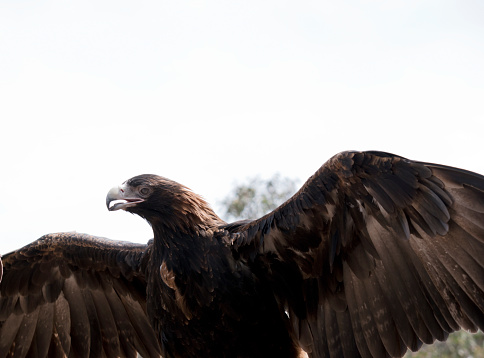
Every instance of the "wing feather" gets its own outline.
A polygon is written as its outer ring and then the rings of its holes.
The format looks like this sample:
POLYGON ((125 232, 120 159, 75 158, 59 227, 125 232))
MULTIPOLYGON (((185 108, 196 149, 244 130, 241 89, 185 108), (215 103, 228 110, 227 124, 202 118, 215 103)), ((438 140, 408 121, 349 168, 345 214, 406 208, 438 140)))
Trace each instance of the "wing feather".
MULTIPOLYGON (((354 321, 359 323, 359 341, 364 343, 371 355, 372 356, 380 356, 385 355, 386 350, 382 341, 380 338, 380 334, 373 315, 371 301, 376 297, 368 297, 364 286, 359 278, 347 269, 346 271, 350 277, 345 278, 345 282, 347 280, 352 283, 348 291, 352 296, 350 307, 354 313, 355 317, 354 321)), ((388 323, 386 319, 384 323, 388 323)), ((374 313, 377 314, 378 310, 374 313)))
POLYGON ((368 310, 372 317, 378 333, 378 337, 381 338, 382 343, 388 353, 393 356, 403 355, 407 348, 399 333, 398 325, 396 324, 386 295, 376 275, 375 275, 369 279, 369 285, 361 287, 361 291, 365 293, 365 298, 363 298, 363 302, 367 302, 368 306, 368 310))
POLYGON ((53 319, 54 306, 51 304, 47 304, 38 307, 39 313, 37 323, 35 330, 35 335, 34 340, 35 346, 36 356, 41 357, 46 357, 48 353, 51 340, 51 336, 53 329, 54 324, 53 319))
POLYGON ((23 321, 23 315, 12 314, 3 322, 2 329, 2 334, 0 342, 0 357, 6 357, 11 348, 14 341, 16 337, 20 327, 23 321))
POLYGON ((145 269, 150 249, 148 245, 123 243, 76 233, 60 233, 48 235, 25 247, 3 257, 5 272, 0 287, 0 357, 5 356, 9 353, 19 357, 73 356, 80 357, 92 357, 115 356, 136 357, 137 352, 147 357, 160 356, 160 346, 148 319, 146 309, 146 286, 145 269))
MULTIPOLYGON (((362 325, 363 323, 360 319, 358 302, 356 300, 354 283, 353 278, 354 278, 351 270, 345 269, 344 272, 344 280, 348 286, 346 291, 345 291, 348 304, 348 310, 352 325, 352 328, 358 350, 361 357, 371 357, 371 353, 366 341, 364 334, 362 325)), ((332 354, 331 357, 336 357, 337 355, 332 354)), ((331 315, 326 314, 326 318, 331 315)))
MULTIPOLYGON (((117 330, 119 333, 119 338, 123 351, 125 351, 127 356, 137 355, 136 354, 135 346, 142 346, 142 342, 139 338, 137 333, 134 329, 130 319, 119 297, 111 287, 105 287, 103 291, 105 294, 106 300, 115 319, 117 330)), ((142 352, 146 353, 144 348, 142 352)))
POLYGON ((353 333, 352 329, 350 315, 345 312, 334 312, 328 305, 325 309, 326 313, 326 320, 336 320, 338 324, 335 334, 339 334, 341 345, 341 355, 338 351, 339 356, 344 357, 356 357, 360 356, 353 333))
POLYGON ((238 225, 234 232, 234 249, 251 260, 258 255, 275 255, 270 266, 274 286, 292 288, 276 291, 280 301, 290 306, 288 311, 303 348, 311 352, 311 357, 373 357, 402 356, 407 348, 416 351, 425 343, 446 339, 450 332, 463 328, 474 331, 484 327, 484 176, 463 170, 430 163, 417 162, 383 152, 343 152, 330 159, 303 185, 299 192, 273 212, 257 220, 238 225), (318 289, 314 291, 313 284, 281 283, 291 270, 299 270, 297 277, 304 282, 317 282, 318 289), (291 303, 305 301, 306 309, 291 309, 291 303), (307 295, 316 295, 312 300, 306 300, 307 295), (283 297, 295 297, 288 303, 283 297))
POLYGON ((146 357, 156 356, 159 355, 160 349, 157 339, 149 323, 145 318, 146 312, 146 304, 140 301, 139 297, 136 297, 136 292, 127 292, 126 287, 119 281, 113 281, 113 287, 115 292, 125 292, 125 294, 117 294, 124 308, 135 333, 134 339, 135 345, 141 356, 146 357))
POLYGON ((103 315, 104 316, 102 320, 100 320, 102 341, 104 351, 108 357, 115 357, 120 356, 120 345, 119 336, 114 317, 108 302, 105 295, 103 291, 97 290, 91 290, 90 293, 92 297, 96 311, 97 315, 99 316, 103 315))
POLYGON ((94 354, 100 355, 100 352, 95 349, 95 344, 99 341, 94 338, 92 342, 93 346, 91 346, 91 335, 94 336, 100 337, 100 333, 98 320, 90 305, 90 301, 86 302, 86 298, 77 283, 73 275, 64 281, 64 294, 69 306, 71 321, 71 340, 72 348, 79 357, 89 357, 90 351, 94 354))
POLYGON ((69 304, 65 297, 63 293, 61 293, 58 298, 53 304, 54 308, 54 330, 52 333, 54 344, 53 346, 57 352, 59 352, 56 356, 60 355, 64 355, 69 356, 71 349, 71 316, 69 313, 69 304))
POLYGON ((22 321, 16 336, 15 341, 21 343, 14 346, 12 350, 14 357, 25 357, 29 351, 31 346, 37 324, 39 309, 36 310, 23 316, 22 321))
MULTIPOLYGON (((340 333, 340 328, 338 324, 337 314, 338 313, 330 309, 327 305, 323 307, 322 313, 324 314, 324 326, 325 336, 323 336, 323 340, 326 340, 325 345, 327 348, 329 354, 333 356, 342 356, 343 350, 343 346, 342 342, 344 342, 340 333)), ((313 325, 314 326, 318 324, 316 321, 313 325)), ((317 355, 321 357, 321 354, 317 355)))

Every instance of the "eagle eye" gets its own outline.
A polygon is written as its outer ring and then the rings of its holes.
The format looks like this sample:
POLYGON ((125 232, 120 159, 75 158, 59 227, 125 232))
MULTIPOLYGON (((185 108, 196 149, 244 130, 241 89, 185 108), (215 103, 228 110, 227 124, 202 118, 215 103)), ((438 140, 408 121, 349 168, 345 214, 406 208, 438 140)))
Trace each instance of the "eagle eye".
POLYGON ((151 189, 148 187, 144 186, 142 187, 138 190, 139 194, 145 197, 149 195, 151 193, 151 189))

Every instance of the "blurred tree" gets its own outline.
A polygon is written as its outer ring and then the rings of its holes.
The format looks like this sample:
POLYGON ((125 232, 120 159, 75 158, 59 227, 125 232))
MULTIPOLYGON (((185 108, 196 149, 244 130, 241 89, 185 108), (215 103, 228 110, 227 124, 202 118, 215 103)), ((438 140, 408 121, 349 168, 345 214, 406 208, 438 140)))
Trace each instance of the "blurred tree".
POLYGON ((481 330, 474 334, 470 333, 461 330, 450 335, 448 339, 444 342, 437 342, 431 345, 426 345, 419 351, 415 353, 409 352, 404 356, 407 358, 484 358, 484 334, 481 330))
MULTIPOLYGON (((227 220, 255 219, 260 217, 274 209, 295 193, 298 184, 295 180, 276 174, 270 178, 266 180, 256 177, 248 180, 246 184, 237 184, 231 193, 221 202, 227 220)), ((407 358, 484 358, 484 334, 481 330, 477 334, 472 334, 465 331, 459 331, 450 335, 448 339, 444 342, 437 342, 431 345, 426 345, 419 351, 415 353, 409 352, 404 356, 407 358)))
POLYGON ((266 180, 259 177, 250 178, 246 184, 237 184, 232 192, 220 203, 225 210, 225 216, 226 220, 256 219, 273 210, 294 194, 297 188, 297 181, 286 177, 281 177, 279 173, 266 180))

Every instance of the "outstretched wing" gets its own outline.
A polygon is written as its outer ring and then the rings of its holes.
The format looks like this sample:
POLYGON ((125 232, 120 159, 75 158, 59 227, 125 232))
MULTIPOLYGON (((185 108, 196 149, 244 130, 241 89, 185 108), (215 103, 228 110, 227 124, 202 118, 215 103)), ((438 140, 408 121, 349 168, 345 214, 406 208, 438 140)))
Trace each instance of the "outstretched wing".
POLYGON ((137 352, 146 357, 160 356, 160 347, 146 314, 146 282, 144 272, 150 253, 150 246, 119 242, 77 233, 61 233, 47 235, 21 249, 3 256, 4 274, 0 289, 0 357, 10 356, 17 357, 136 357, 137 352))
POLYGON ((289 314, 302 347, 313 357, 373 357, 402 356, 408 348, 416 350, 423 344, 446 339, 449 332, 463 328, 473 331, 484 328, 484 177, 475 173, 439 165, 411 161, 391 154, 376 152, 343 152, 330 159, 305 184, 297 194, 274 211, 258 220, 234 227, 234 248, 248 259, 261 261, 267 267, 266 274, 282 304, 289 314))

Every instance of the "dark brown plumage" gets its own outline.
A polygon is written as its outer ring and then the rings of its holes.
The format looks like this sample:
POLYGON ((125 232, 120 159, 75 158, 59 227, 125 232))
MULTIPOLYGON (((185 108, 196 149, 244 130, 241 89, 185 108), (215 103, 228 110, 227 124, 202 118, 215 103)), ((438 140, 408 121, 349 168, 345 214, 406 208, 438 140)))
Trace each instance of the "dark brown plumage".
POLYGON ((422 344, 445 339, 450 332, 463 328, 473 331, 484 326, 484 177, 468 171, 434 164, 415 162, 391 154, 376 152, 343 152, 326 162, 289 201, 258 220, 227 224, 220 219, 202 198, 178 183, 153 175, 138 176, 111 190, 106 200, 109 210, 123 209, 145 218, 153 228, 154 240, 145 245, 123 243, 72 233, 52 234, 4 257, 4 276, 0 289, 0 358, 10 352, 19 357, 72 356, 135 356, 135 350, 145 356, 186 357, 296 357, 301 346, 312 357, 373 357, 402 356, 408 348, 416 351, 422 344))

